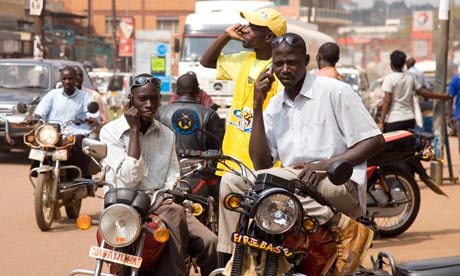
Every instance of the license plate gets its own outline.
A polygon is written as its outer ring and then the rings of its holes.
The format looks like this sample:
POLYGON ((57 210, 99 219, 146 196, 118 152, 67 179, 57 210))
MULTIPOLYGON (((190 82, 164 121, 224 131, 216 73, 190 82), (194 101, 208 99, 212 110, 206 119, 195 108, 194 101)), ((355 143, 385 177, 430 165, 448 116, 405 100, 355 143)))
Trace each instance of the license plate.
POLYGON ((56 161, 56 160, 65 161, 67 160, 67 149, 62 149, 54 151, 53 156, 53 160, 56 161))
POLYGON ((288 258, 293 256, 294 252, 295 251, 291 248, 286 247, 279 245, 275 245, 271 243, 258 239, 246 235, 240 234, 236 232, 232 234, 232 240, 234 243, 238 243, 243 244, 249 247, 265 251, 268 251, 274 254, 280 255, 285 257, 288 258))
POLYGON ((140 257, 120 252, 115 251, 108 249, 95 246, 92 246, 90 249, 89 256, 95 258, 127 266, 138 268, 141 266, 142 262, 142 257, 140 257))
POLYGON ((44 151, 36 149, 31 149, 30 153, 29 151, 29 156, 28 158, 33 160, 42 161, 44 160, 46 155, 46 151, 44 151))

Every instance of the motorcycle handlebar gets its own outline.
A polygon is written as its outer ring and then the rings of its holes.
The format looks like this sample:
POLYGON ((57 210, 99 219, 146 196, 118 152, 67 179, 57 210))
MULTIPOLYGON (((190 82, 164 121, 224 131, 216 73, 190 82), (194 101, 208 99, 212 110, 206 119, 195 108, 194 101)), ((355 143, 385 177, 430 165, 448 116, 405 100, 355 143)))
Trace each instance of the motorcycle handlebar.
POLYGON ((184 192, 177 190, 170 190, 166 193, 185 199, 186 199, 203 204, 204 205, 208 205, 209 203, 208 199, 200 196, 191 194, 186 192, 184 192))

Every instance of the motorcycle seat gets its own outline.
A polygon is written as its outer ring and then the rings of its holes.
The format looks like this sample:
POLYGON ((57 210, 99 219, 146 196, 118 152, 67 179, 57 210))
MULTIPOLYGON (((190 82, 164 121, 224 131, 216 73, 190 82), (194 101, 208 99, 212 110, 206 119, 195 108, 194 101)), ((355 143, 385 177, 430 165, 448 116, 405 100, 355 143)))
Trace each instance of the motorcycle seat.
POLYGON ((454 256, 450 257, 446 257, 413 261, 396 264, 396 274, 394 275, 401 276, 445 276, 460 275, 460 256, 454 256))

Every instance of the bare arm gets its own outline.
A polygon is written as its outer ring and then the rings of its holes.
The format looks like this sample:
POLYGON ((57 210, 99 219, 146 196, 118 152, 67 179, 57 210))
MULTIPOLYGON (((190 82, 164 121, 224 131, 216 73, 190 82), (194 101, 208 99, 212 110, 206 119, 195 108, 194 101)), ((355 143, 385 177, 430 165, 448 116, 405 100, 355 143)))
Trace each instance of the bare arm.
POLYGON ((296 164, 292 166, 297 169, 302 169, 302 171, 299 175, 300 179, 306 182, 311 182, 313 181, 312 177, 316 177, 314 173, 317 170, 327 170, 330 165, 336 161, 341 160, 345 160, 349 162, 354 166, 362 163, 366 161, 384 149, 385 142, 382 134, 366 139, 356 144, 341 154, 332 157, 332 158, 316 163, 306 163, 296 164))
POLYGON ((449 94, 445 93, 434 93, 429 91, 422 87, 417 90, 416 89, 416 94, 421 96, 425 98, 439 99, 442 100, 449 100, 450 97, 449 94))
POLYGON ((259 76, 254 85, 254 94, 253 113, 254 111, 253 124, 249 144, 249 153, 255 169, 257 170, 266 169, 272 167, 273 161, 265 132, 265 128, 263 118, 263 104, 267 95, 267 93, 270 89, 274 79, 273 75, 269 74, 267 67, 259 76))
POLYGON ((381 114, 380 116, 378 125, 380 129, 382 129, 387 115, 391 105, 392 99, 392 94, 387 92, 385 92, 385 94, 383 102, 381 114))
POLYGON ((247 27, 238 23, 231 26, 226 29, 225 33, 222 34, 207 48, 205 52, 202 56, 200 60, 201 65, 207 68, 216 68, 217 64, 217 60, 222 50, 228 42, 232 39, 241 40, 241 36, 243 32, 243 28, 247 27))

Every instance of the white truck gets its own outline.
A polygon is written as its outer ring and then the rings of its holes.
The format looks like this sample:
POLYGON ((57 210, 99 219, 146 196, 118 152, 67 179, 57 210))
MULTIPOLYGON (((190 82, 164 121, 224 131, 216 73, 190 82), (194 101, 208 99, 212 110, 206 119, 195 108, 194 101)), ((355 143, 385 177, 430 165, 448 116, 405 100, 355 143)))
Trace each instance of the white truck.
MULTIPOLYGON (((204 68, 199 61, 202 55, 213 41, 229 26, 236 23, 248 24, 245 19, 241 18, 239 12, 242 10, 255 10, 268 7, 274 7, 273 2, 259 1, 196 1, 196 12, 187 16, 180 50, 180 57, 178 70, 179 76, 189 71, 193 71, 197 74, 200 87, 210 95, 215 103, 220 106, 218 112, 221 118, 225 118, 231 104, 234 86, 233 81, 217 80, 215 69, 204 68)), ((315 25, 302 22, 290 18, 286 18, 287 24, 287 31, 296 33, 302 36, 306 40, 308 51, 311 57, 310 66, 316 67, 315 55, 320 45, 329 41, 335 42, 333 38, 323 33, 317 31, 315 25)), ((227 54, 240 52, 249 49, 244 49, 240 41, 231 40, 223 49, 223 53, 227 54)))

